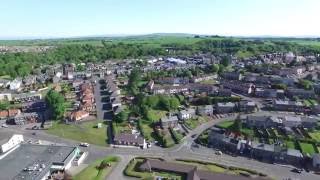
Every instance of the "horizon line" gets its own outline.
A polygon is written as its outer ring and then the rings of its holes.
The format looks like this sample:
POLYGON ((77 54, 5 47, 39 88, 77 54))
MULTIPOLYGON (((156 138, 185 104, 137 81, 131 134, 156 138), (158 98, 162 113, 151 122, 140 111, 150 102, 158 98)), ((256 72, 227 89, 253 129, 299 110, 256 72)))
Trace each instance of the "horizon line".
POLYGON ((49 40, 70 39, 75 39, 96 38, 115 38, 140 36, 157 35, 170 35, 175 36, 173 35, 197 36, 195 35, 204 36, 218 36, 222 37, 239 38, 294 38, 301 39, 306 38, 315 39, 320 38, 320 36, 318 35, 231 35, 213 34, 183 33, 170 32, 167 32, 163 33, 146 33, 128 34, 124 33, 116 34, 95 35, 91 35, 69 36, 22 36, 0 37, 0 41, 16 41, 31 40, 29 41, 36 40, 49 40))

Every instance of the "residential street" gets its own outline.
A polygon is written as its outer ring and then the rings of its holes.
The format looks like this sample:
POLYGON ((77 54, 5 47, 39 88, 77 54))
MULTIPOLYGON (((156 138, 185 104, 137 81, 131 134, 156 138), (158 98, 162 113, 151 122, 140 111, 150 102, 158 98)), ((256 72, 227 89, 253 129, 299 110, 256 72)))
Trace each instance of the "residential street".
MULTIPOLYGON (((122 174, 122 172, 130 158, 138 156, 155 157, 161 157, 167 160, 172 160, 179 158, 201 160, 219 163, 227 165, 237 166, 260 171, 278 179, 282 179, 290 177, 293 178, 299 178, 302 180, 315 180, 319 178, 319 176, 309 173, 305 173, 297 174, 290 171, 293 168, 285 166, 269 164, 242 157, 234 157, 226 155, 218 156, 214 154, 214 150, 209 148, 203 147, 196 148, 192 147, 193 139, 190 135, 199 134, 208 128, 219 122, 226 120, 234 119, 236 116, 232 117, 229 117, 217 120, 210 121, 200 126, 193 130, 184 138, 184 142, 171 148, 165 149, 158 147, 153 147, 149 149, 127 148, 119 148, 105 147, 93 145, 87 148, 80 148, 90 153, 85 161, 86 164, 92 162, 96 159, 109 155, 116 155, 121 157, 122 161, 112 172, 108 177, 120 177, 123 179, 127 179, 122 174)), ((31 134, 35 131, 15 128, 11 128, 0 129, 4 131, 19 133, 24 135, 26 140, 31 138, 49 141, 60 144, 73 145, 77 146, 80 142, 64 139, 45 133, 45 131, 38 130, 36 136, 31 134)))

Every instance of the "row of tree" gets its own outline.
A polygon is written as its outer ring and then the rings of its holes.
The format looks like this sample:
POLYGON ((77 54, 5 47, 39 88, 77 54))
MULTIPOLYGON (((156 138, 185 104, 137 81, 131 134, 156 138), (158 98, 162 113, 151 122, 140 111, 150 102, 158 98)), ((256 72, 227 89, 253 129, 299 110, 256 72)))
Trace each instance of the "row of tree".
POLYGON ((273 42, 273 43, 261 41, 250 41, 229 39, 207 39, 196 42, 195 43, 186 45, 181 42, 177 43, 162 44, 159 46, 152 45, 152 43, 134 43, 126 44, 121 42, 119 43, 112 43, 104 41, 102 42, 103 46, 96 46, 87 44, 81 45, 61 45, 54 49, 44 53, 9 53, 0 55, 0 75, 9 75, 13 77, 20 76, 25 76, 31 73, 33 69, 39 67, 43 64, 52 64, 62 62, 73 62, 77 63, 82 62, 95 62, 104 61, 108 59, 116 59, 137 58, 149 56, 158 56, 169 55, 170 51, 167 51, 168 48, 172 49, 176 52, 175 55, 183 55, 188 51, 190 55, 196 53, 212 53, 217 55, 226 54, 235 54, 240 51, 245 53, 246 51, 253 55, 261 53, 278 52, 284 52, 291 51, 304 54, 310 54, 320 53, 320 48, 313 46, 304 46, 287 42, 273 42))

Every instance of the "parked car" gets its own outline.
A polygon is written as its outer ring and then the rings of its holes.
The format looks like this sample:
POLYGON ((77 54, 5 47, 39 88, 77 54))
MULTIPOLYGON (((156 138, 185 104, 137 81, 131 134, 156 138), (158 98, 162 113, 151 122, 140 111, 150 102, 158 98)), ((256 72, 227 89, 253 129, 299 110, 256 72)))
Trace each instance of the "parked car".
POLYGON ((299 175, 302 171, 302 169, 295 168, 291 170, 292 172, 299 173, 299 175))
POLYGON ((222 155, 222 152, 220 151, 216 151, 215 154, 218 155, 222 155))
POLYGON ((89 147, 89 144, 87 143, 80 143, 80 146, 85 147, 89 147))
POLYGON ((2 124, 3 129, 4 128, 8 128, 8 125, 4 124, 2 124))

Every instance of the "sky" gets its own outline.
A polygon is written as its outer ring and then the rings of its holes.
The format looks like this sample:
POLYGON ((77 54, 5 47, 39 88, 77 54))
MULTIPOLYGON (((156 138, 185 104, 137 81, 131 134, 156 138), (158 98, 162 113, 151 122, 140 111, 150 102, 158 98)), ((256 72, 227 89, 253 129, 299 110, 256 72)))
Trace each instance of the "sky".
POLYGON ((160 33, 184 33, 213 35, 236 36, 263 36, 267 35, 274 36, 320 36, 320 0, 0 0, 0 39, 31 38, 74 37, 84 36, 129 35, 160 33))

